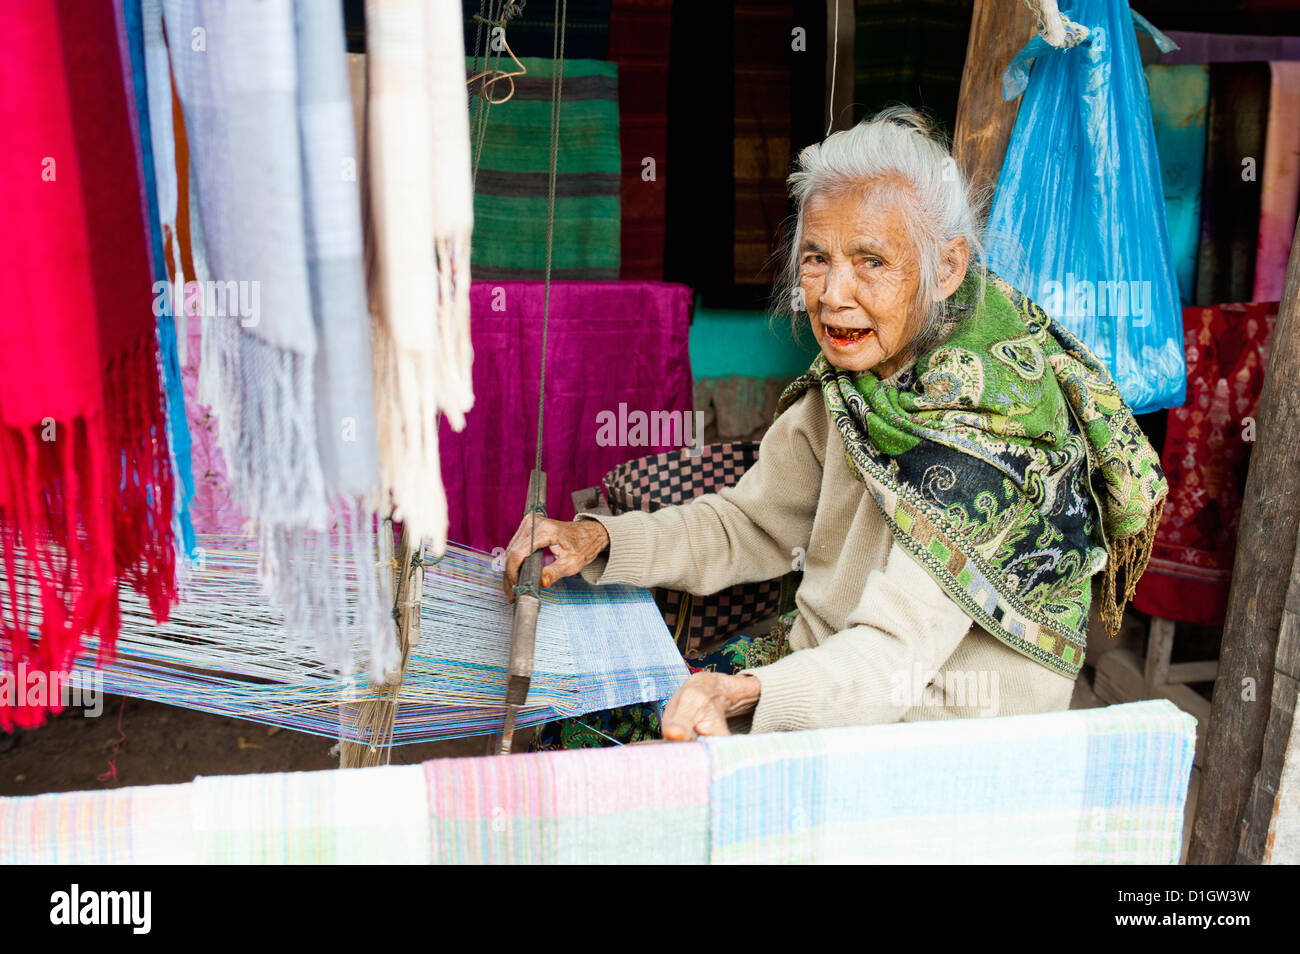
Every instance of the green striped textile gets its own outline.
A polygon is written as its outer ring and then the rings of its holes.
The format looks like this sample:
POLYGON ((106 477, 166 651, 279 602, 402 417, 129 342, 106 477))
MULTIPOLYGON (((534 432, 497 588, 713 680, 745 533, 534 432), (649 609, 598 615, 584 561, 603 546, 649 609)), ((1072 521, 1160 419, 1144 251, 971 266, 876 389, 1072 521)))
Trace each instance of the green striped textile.
MULTIPOLYGON (((535 280, 545 276, 552 71, 551 59, 521 58, 527 75, 515 78, 515 94, 507 103, 491 106, 475 183, 472 273, 476 280, 535 280)), ((603 60, 564 60, 556 191, 552 277, 557 280, 616 280, 620 274, 620 152, 616 64, 603 60)), ((508 84, 498 83, 492 88, 494 97, 502 95, 508 84)))

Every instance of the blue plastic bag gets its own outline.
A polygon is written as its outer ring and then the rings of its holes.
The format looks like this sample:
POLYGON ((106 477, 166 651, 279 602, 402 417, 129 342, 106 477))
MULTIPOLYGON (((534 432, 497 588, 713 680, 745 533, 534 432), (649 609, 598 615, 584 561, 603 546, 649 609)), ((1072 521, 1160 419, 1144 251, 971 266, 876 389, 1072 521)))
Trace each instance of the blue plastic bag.
POLYGON ((1111 371, 1127 403, 1138 414, 1182 405, 1185 397, 1186 375, 1180 302, 1148 95, 1133 24, 1151 34, 1163 51, 1175 45, 1121 0, 1074 0, 1060 5, 1063 13, 1090 31, 1078 45, 1058 51, 1036 36, 1009 65, 1003 76, 1004 98, 1025 93, 1002 169, 988 225, 985 256, 990 267, 1081 338, 1111 371))

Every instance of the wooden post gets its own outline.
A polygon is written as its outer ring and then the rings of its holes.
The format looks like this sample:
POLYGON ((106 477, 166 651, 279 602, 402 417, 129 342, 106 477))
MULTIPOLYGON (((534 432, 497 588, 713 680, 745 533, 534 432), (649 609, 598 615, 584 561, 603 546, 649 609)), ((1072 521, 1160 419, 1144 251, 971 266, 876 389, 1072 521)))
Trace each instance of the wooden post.
MULTIPOLYGON (((421 559, 421 541, 409 539, 404 525, 397 549, 399 556, 395 562, 394 613, 401 652, 400 668, 392 681, 382 686, 372 686, 369 695, 356 706, 355 724, 359 738, 366 738, 367 742, 342 741, 340 748, 340 768, 373 766, 387 763, 399 697, 410 651, 419 641, 423 583, 423 563, 421 559)), ((381 554, 392 555, 392 523, 385 520, 380 537, 381 554)))
POLYGON ((1242 819, 1242 838, 1236 855, 1239 862, 1255 864, 1265 862, 1269 856, 1277 813, 1282 807, 1279 798, 1284 767, 1294 730, 1297 696, 1300 691, 1300 534, 1298 534, 1278 636, 1268 717, 1265 728, 1260 764, 1242 819))
POLYGON ((992 196, 1019 108, 1020 99, 1009 102, 1002 99, 1001 74, 1012 58, 1034 34, 1036 26, 1033 14, 1022 0, 975 0, 960 91, 953 146, 953 156, 978 194, 992 196))
MULTIPOLYGON (((1300 517, 1300 442, 1294 438, 1295 422, 1300 419, 1300 232, 1296 230, 1260 401, 1257 434, 1244 494, 1235 560, 1213 701, 1202 787, 1189 852, 1189 863, 1222 864, 1251 860, 1261 837, 1254 802, 1259 802, 1259 786, 1271 708, 1286 701, 1274 699, 1275 667, 1296 667, 1294 620, 1288 622, 1285 610, 1295 571, 1300 517), (1283 644, 1279 659, 1279 633, 1286 624, 1288 635, 1283 644)), ((1300 610, 1300 584, 1294 583, 1293 610, 1300 610)))

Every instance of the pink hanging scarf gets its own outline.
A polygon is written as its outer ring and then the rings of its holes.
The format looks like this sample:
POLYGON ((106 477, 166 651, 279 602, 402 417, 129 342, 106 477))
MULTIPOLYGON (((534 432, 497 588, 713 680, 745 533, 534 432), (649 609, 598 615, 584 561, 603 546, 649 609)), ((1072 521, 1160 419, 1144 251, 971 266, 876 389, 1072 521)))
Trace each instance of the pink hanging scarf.
POLYGON ((0 6, 0 35, 7 37, 7 56, 0 61, 0 124, 8 142, 0 154, 0 174, 6 183, 6 227, 0 231, 0 284, 8 294, 0 315, 0 625, 0 674, 10 686, 0 686, 0 728, 37 725, 60 706, 57 690, 31 694, 35 673, 44 673, 47 687, 72 666, 85 636, 98 637, 101 655, 111 653, 120 622, 115 589, 120 578, 148 598, 156 618, 164 619, 175 597, 174 546, 171 525, 173 490, 166 440, 144 219, 116 21, 111 5, 34 0, 0 6))

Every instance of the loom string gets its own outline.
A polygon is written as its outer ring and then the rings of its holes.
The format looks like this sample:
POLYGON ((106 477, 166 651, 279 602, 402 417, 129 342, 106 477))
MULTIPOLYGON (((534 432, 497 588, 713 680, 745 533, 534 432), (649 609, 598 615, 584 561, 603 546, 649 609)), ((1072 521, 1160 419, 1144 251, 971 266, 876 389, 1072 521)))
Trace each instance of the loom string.
POLYGON ((830 135, 834 122, 834 96, 837 73, 838 41, 840 4, 843 0, 831 0, 834 5, 834 19, 832 45, 831 81, 829 85, 828 119, 826 135, 830 135))
POLYGON ((573 720, 579 725, 592 731, 617 745, 622 746, 626 744, 621 741, 593 726, 579 719, 573 720))
POLYGON ((487 0, 480 0, 478 13, 475 17, 476 29, 471 73, 478 74, 480 53, 483 49, 483 29, 485 22, 485 14, 487 10, 487 0))
MULTIPOLYGON (((196 577, 192 599, 179 607, 175 618, 160 628, 147 624, 148 607, 139 598, 124 594, 125 634, 116 659, 102 669, 103 690, 335 738, 342 738, 368 745, 376 739, 340 718, 359 705, 368 686, 360 672, 350 680, 334 675, 304 650, 294 651, 263 638, 280 626, 278 612, 258 601, 253 542, 234 533, 224 538, 202 534, 206 566, 196 577)), ((440 562, 431 565, 428 591, 440 594, 421 615, 429 636, 414 651, 403 682, 392 745, 491 733, 500 728, 510 614, 491 555, 453 544, 440 562)), ((662 619, 646 591, 614 584, 598 589, 568 579, 540 595, 552 607, 540 616, 536 677, 528 706, 521 712, 520 727, 671 694, 684 676, 684 667, 666 637, 659 646, 651 634, 663 632, 662 619), (617 614, 626 638, 609 644, 610 613, 617 614)))
MULTIPOLYGON (((555 31, 553 39, 552 99, 548 188, 548 210, 546 256, 544 279, 544 303, 534 470, 542 471, 545 390, 549 313, 553 252, 553 240, 559 133, 559 122, 562 94, 564 43, 567 15, 567 0, 560 0, 555 9, 555 31)), ((545 504, 541 499, 541 481, 536 481, 530 508, 530 555, 535 549, 536 528, 539 513, 545 516, 545 504)), ((523 590, 518 585, 514 588, 517 594, 531 589, 531 583, 525 583, 523 590)))
POLYGON ((478 23, 472 69, 473 74, 466 83, 471 84, 477 79, 481 81, 474 105, 475 109, 471 125, 471 134, 473 141, 472 189, 476 188, 478 170, 486 133, 488 117, 492 105, 503 103, 513 98, 515 90, 513 76, 526 75, 526 70, 511 50, 506 39, 505 26, 511 14, 511 0, 484 0, 480 0, 479 13, 474 17, 478 23), (497 50, 495 62, 491 60, 490 32, 486 44, 483 38, 484 25, 501 28, 503 45, 518 68, 518 72, 507 73, 499 69, 501 54, 497 50), (489 86, 503 79, 509 79, 511 92, 501 100, 493 100, 488 93, 489 86), (483 57, 484 70, 479 72, 479 54, 483 57))
MULTIPOLYGON (((496 67, 488 67, 482 71, 478 71, 476 55, 471 75, 467 80, 467 85, 471 85, 477 80, 482 80, 480 87, 481 98, 489 105, 501 105, 511 100, 516 93, 514 77, 526 75, 527 71, 510 46, 504 31, 504 21, 492 24, 502 29, 500 41, 505 53, 509 56, 517 69, 511 73, 496 67), (488 93, 488 89, 500 82, 509 82, 509 92, 499 99, 495 99, 488 93)), ((481 17, 476 14, 475 19, 480 21, 480 36, 482 22, 481 17)), ((500 63, 500 50, 496 62, 500 63)), ((476 54, 479 41, 476 38, 476 54)))
MULTIPOLYGON (((567 0, 561 0, 556 4, 553 22, 553 35, 546 250, 542 339, 540 361, 535 453, 534 465, 529 480, 530 499, 526 511, 529 522, 529 544, 524 567, 536 553, 537 559, 524 579, 521 565, 521 579, 513 585, 516 619, 520 611, 519 598, 527 596, 540 599, 544 555, 537 553, 536 533, 539 516, 545 517, 543 456, 544 412, 551 279, 552 273, 555 200, 558 159, 559 120, 562 95, 564 40, 567 16, 567 0)), ((524 637, 523 632, 512 634, 512 657, 511 680, 507 685, 506 700, 511 699, 517 679, 523 680, 522 695, 517 704, 508 701, 497 754, 509 754, 512 742, 519 703, 526 703, 535 664, 535 632, 537 621, 535 615, 527 625, 533 632, 524 637), (527 665, 524 672, 516 672, 514 657, 518 641, 520 667, 527 665)))
MULTIPOLYGON (((481 83, 478 96, 474 98, 474 111, 471 123, 471 134, 473 141, 472 191, 476 191, 477 176, 486 127, 487 113, 491 104, 481 83)), ((483 40, 484 14, 489 12, 489 0, 480 0, 472 69, 476 74, 479 70, 479 58, 482 53, 485 67, 490 55, 490 49, 485 48, 483 40)))

